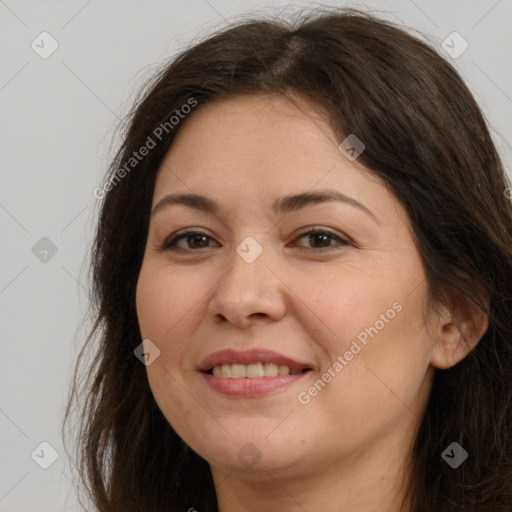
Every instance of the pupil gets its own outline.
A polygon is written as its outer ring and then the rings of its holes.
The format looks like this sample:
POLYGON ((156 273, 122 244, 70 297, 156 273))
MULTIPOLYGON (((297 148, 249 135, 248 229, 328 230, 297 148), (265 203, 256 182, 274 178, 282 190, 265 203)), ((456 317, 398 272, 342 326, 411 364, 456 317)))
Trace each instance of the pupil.
POLYGON ((193 241, 192 245, 195 246, 201 245, 201 243, 200 241, 197 245, 196 243, 199 239, 203 239, 207 238, 203 235, 193 235, 190 237, 193 241))
MULTIPOLYGON (((330 237, 329 235, 321 234, 318 233, 310 235, 310 242, 312 242, 312 240, 316 238, 318 241, 318 239, 322 239, 326 242, 327 242, 330 237)), ((320 246, 322 243, 323 242, 320 242, 320 246)), ((330 245, 327 243, 326 244, 326 245, 330 245)), ((311 245, 315 245, 314 243, 311 245)))

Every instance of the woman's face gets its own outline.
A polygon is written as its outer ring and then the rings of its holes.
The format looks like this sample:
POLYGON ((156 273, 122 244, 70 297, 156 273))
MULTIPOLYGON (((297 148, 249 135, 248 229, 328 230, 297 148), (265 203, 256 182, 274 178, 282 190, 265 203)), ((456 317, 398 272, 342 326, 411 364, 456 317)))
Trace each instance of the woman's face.
POLYGON ((274 475, 305 474, 323 467, 379 459, 382 468, 408 450, 429 395, 433 369, 430 365, 434 342, 425 327, 426 283, 421 260, 412 238, 405 209, 375 176, 362 167, 351 150, 343 152, 329 127, 303 99, 301 110, 283 96, 257 95, 218 100, 198 108, 186 119, 157 174, 152 206, 161 205, 151 217, 147 243, 137 288, 137 314, 147 352, 161 351, 146 368, 150 385, 161 411, 180 437, 215 468, 232 472, 272 470, 274 475), (165 249, 161 249, 173 234, 187 229, 201 233, 180 238, 165 249), (204 200, 160 201, 170 195, 204 195, 204 200), (228 349, 235 351, 233 358, 206 359, 228 349), (319 201, 319 192, 345 200, 319 201), (286 375, 290 367, 307 372, 286 375), (215 376, 205 373, 216 363, 215 376), (316 227, 318 234, 306 233, 316 227))

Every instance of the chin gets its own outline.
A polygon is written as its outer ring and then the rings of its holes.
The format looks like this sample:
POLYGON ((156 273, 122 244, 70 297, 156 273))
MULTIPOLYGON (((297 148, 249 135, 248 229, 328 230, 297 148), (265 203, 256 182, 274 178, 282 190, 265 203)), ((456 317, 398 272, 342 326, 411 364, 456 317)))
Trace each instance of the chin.
MULTIPOLYGON (((272 443, 266 438, 271 430, 263 429, 261 435, 256 435, 254 432, 250 435, 225 436, 225 443, 220 443, 217 436, 215 446, 210 445, 197 447, 196 451, 210 464, 222 470, 239 473, 256 474, 260 473, 268 479, 267 472, 280 471, 285 471, 289 468, 297 469, 301 462, 305 462, 306 454, 293 447, 293 441, 276 436, 272 443)), ((301 442, 300 446, 305 447, 301 442)))

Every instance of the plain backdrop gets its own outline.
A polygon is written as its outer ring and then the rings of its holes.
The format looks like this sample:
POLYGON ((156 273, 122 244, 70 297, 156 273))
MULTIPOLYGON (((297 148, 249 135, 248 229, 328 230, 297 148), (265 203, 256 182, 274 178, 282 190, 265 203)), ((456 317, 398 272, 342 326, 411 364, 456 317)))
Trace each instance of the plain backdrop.
MULTIPOLYGON (((55 512, 80 510, 72 486, 72 477, 61 439, 62 416, 78 349, 84 341, 86 329, 80 326, 88 307, 88 260, 99 204, 93 195, 119 142, 114 132, 144 80, 160 65, 195 38, 201 38, 242 13, 289 13, 313 3, 299 1, 245 2, 234 0, 156 0, 149 2, 130 0, 88 0, 46 1, 0 0, 0 166, 1 172, 0 205, 1 246, 0 287, 1 342, 0 347, 0 512, 55 512)), ((511 168, 512 133, 511 0, 385 0, 370 2, 326 2, 322 5, 344 5, 377 10, 382 16, 427 34, 441 51, 445 38, 459 51, 468 46, 458 58, 447 55, 464 78, 482 108, 509 173, 511 168)))

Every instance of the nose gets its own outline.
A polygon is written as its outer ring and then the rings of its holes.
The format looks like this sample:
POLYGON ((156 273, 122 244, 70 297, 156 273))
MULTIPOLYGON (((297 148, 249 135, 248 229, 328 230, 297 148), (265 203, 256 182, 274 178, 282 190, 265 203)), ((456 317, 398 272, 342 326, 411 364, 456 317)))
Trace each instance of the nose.
POLYGON ((249 328, 254 322, 270 322, 280 320, 286 313, 286 287, 280 279, 276 270, 277 266, 270 256, 270 252, 263 247, 263 252, 253 261, 249 263, 235 251, 227 260, 227 269, 224 273, 224 277, 219 280, 214 288, 213 294, 208 306, 208 313, 215 323, 229 323, 241 329, 249 328))

